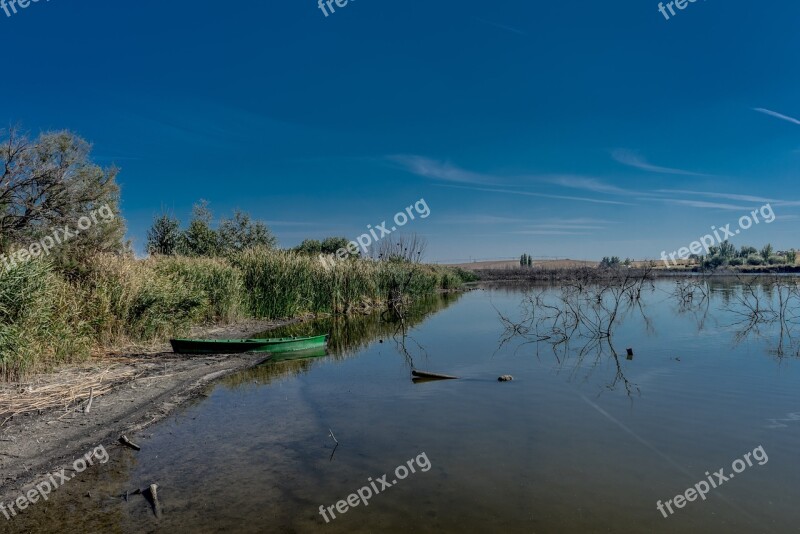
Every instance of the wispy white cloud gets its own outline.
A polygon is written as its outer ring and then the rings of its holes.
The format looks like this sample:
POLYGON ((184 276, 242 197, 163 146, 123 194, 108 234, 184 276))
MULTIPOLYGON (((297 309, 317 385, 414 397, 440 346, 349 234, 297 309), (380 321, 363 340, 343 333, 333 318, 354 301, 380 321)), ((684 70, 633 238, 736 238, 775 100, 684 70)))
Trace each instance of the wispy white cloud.
MULTIPOLYGON (((536 185, 549 184, 565 188, 582 190, 597 193, 613 195, 624 195, 641 194, 605 183, 593 177, 565 174, 501 176, 496 174, 474 172, 456 166, 450 163, 434 160, 423 156, 413 155, 394 155, 386 157, 390 161, 400 165, 409 172, 424 177, 442 181, 473 185, 509 187, 520 187, 524 185, 536 185)), ((521 195, 577 200, 600 203, 621 204, 625 203, 597 199, 529 192, 522 190, 516 191, 511 189, 496 192, 515 193, 521 195)))
POLYGON ((570 224, 546 224, 536 225, 531 229, 552 230, 594 230, 604 228, 597 225, 586 225, 570 224))
POLYGON ((800 125, 800 120, 777 112, 762 108, 753 108, 753 110, 776 118, 793 123, 793 124, 800 125))
POLYGON ((626 195, 639 194, 638 192, 630 191, 601 181, 591 177, 578 176, 572 175, 561 175, 557 176, 546 177, 545 180, 551 183, 565 187, 574 189, 578 189, 607 194, 626 195))
POLYGON ((395 155, 387 157, 389 160, 402 166, 408 171, 423 177, 453 182, 486 185, 497 185, 498 177, 492 175, 472 172, 455 166, 445 162, 441 162, 421 156, 411 155, 395 155))
POLYGON ((679 199, 663 199, 665 202, 692 207, 701 208, 706 208, 737 211, 746 211, 752 209, 754 206, 744 206, 711 202, 679 199))
POLYGON ((445 216, 440 219, 443 222, 450 224, 479 224, 483 225, 498 224, 527 224, 532 222, 531 220, 501 216, 477 214, 475 215, 455 215, 445 216))
POLYGON ((482 214, 474 215, 453 215, 441 217, 441 221, 450 224, 509 225, 516 225, 522 228, 555 229, 593 229, 602 228, 606 225, 611 224, 617 224, 613 221, 590 218, 579 218, 563 219, 559 218, 539 219, 528 219, 482 214))
POLYGON ((708 176, 710 175, 679 169, 659 166, 651 164, 644 158, 639 155, 635 152, 629 150, 619 149, 613 152, 612 156, 614 160, 622 164, 642 170, 663 174, 670 174, 692 176, 708 176))
POLYGON ((800 206, 800 201, 796 200, 784 200, 748 195, 700 191, 662 189, 655 192, 658 193, 672 193, 704 196, 710 198, 733 200, 745 202, 750 202, 755 203, 746 209, 760 207, 755 204, 770 204, 774 206, 787 207, 793 207, 800 206))
POLYGON ((508 31, 521 35, 528 35, 523 31, 510 26, 505 25, 495 22, 476 17, 473 17, 473 19, 485 24, 486 24, 508 31))
POLYGON ((520 230, 518 231, 511 232, 511 234, 520 235, 590 235, 590 233, 586 232, 565 231, 553 230, 520 230))
POLYGON ((695 195, 732 200, 736 200, 750 202, 759 202, 763 203, 778 202, 777 200, 754 196, 726 193, 682 190, 678 190, 662 189, 655 192, 660 193, 671 193, 695 195))
POLYGON ((556 195, 517 190, 494 188, 490 188, 466 186, 447 185, 444 187, 449 187, 487 192, 491 192, 518 195, 519 196, 531 196, 536 197, 578 201, 602 204, 621 205, 632 205, 625 202, 598 199, 592 198, 578 197, 562 195, 556 195))

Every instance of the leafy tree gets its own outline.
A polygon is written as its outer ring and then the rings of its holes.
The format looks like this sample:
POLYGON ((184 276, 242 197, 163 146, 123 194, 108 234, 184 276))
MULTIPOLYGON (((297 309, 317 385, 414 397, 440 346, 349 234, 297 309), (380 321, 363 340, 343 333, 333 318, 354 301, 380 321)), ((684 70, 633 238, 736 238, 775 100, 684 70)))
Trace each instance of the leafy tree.
POLYGON ((742 246, 739 252, 739 257, 744 258, 746 258, 751 255, 759 253, 757 249, 751 246, 742 246))
POLYGON ((727 240, 720 244, 718 254, 721 258, 728 259, 735 257, 736 253, 736 247, 727 240))
POLYGON ((322 253, 322 244, 319 240, 313 239, 306 239, 299 245, 293 250, 305 254, 316 255, 322 253))
POLYGON ((522 254, 520 258, 520 266, 526 266, 527 264, 527 256, 526 254, 522 254))
POLYGON ((792 249, 786 253, 786 259, 788 264, 792 266, 796 264, 797 254, 795 250, 796 249, 792 249))
POLYGON ((147 236, 147 249, 149 254, 170 255, 174 255, 177 251, 181 237, 180 226, 179 220, 167 214, 163 214, 155 219, 152 226, 148 231, 147 236))
POLYGON ((616 256, 611 257, 604 257, 601 261, 601 266, 608 268, 614 268, 618 267, 621 263, 620 258, 616 256))
POLYGON ((193 207, 193 216, 187 229, 182 233, 178 248, 180 254, 188 256, 214 256, 218 255, 221 249, 219 236, 215 230, 211 228, 211 223, 213 219, 212 213, 208 207, 208 201, 202 200, 193 207))
POLYGON ((527 255, 527 266, 530 267, 531 267, 533 263, 532 258, 530 255, 527 255))
POLYGON ((218 230, 218 238, 219 248, 223 251, 239 251, 256 247, 274 248, 277 244, 277 240, 265 224, 260 221, 253 221, 249 214, 236 210, 232 218, 222 220, 218 230))
POLYGON ((321 249, 322 253, 327 254, 335 254, 338 250, 343 249, 347 250, 349 240, 343 237, 328 237, 322 241, 321 245, 321 249))
POLYGON ((705 258, 703 265, 706 268, 710 268, 714 269, 723 265, 727 263, 727 260, 718 254, 710 255, 705 258))
POLYGON ((0 187, 0 254, 17 245, 26 245, 67 226, 74 230, 80 218, 106 206, 114 217, 81 231, 79 236, 63 243, 52 253, 64 256, 82 256, 98 252, 123 252, 127 250, 124 240, 125 227, 123 219, 119 215, 119 190, 116 180, 117 168, 102 168, 90 160, 91 145, 75 134, 67 131, 43 133, 33 141, 13 128, 4 136, 0 137, 0 187))
POLYGON ((761 257, 766 261, 768 261, 771 255, 772 257, 773 253, 773 249, 772 245, 768 243, 768 244, 763 247, 760 252, 761 257))

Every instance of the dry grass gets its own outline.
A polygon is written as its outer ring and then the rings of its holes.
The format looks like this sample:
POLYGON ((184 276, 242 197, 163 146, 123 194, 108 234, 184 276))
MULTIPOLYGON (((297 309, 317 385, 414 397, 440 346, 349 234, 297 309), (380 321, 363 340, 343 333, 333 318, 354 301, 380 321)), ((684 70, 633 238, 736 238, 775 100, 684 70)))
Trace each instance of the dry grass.
POLYGON ((110 392, 115 385, 136 379, 136 370, 130 364, 112 364, 101 367, 97 366, 85 366, 63 369, 57 374, 40 375, 30 382, 0 386, 0 428, 13 417, 21 414, 53 409, 62 409, 68 413, 85 404, 91 396, 98 398, 110 392))

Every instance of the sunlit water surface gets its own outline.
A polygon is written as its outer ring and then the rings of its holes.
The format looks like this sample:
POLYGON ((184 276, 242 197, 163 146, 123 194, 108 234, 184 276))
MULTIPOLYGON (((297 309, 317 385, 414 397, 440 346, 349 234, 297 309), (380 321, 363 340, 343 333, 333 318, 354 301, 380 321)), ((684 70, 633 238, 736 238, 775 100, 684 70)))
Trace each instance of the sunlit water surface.
POLYGON ((674 281, 662 281, 643 291, 641 303, 620 314, 610 341, 573 340, 566 346, 505 336, 499 314, 519 319, 523 289, 493 288, 429 301, 410 317, 404 345, 395 325, 382 323, 378 317, 295 327, 288 334, 331 329, 333 336, 328 356, 269 364, 226 379, 212 387, 204 398, 136 437, 142 452, 112 447, 110 464, 91 470, 12 521, 0 525, 14 532, 561 532, 797 532, 800 489, 800 377, 796 349, 777 323, 757 325, 758 331, 741 329, 735 286, 712 284, 710 297, 683 306, 673 294, 674 281), (700 500, 690 502, 665 519, 655 503, 672 499, 722 467, 730 473, 732 462, 762 445, 769 459, 763 466, 756 463, 700 500), (334 505, 383 475, 397 483, 349 510, 326 523, 318 508, 334 505), (164 516, 157 520, 147 502, 137 495, 125 501, 120 495, 155 482, 159 485, 164 516), (394 468, 424 453, 431 466, 398 480, 394 468), (412 368, 457 375, 460 380, 413 383, 412 368), (497 377, 511 373, 515 380, 500 384, 497 377))

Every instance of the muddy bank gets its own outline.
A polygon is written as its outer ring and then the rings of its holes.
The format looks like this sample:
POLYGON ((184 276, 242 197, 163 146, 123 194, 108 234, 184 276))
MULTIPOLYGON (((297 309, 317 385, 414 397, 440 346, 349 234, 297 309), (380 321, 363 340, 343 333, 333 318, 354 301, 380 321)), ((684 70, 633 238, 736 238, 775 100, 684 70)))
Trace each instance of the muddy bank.
MULTIPOLYGON (((265 360, 264 354, 186 356, 174 354, 163 346, 163 351, 144 354, 117 355, 96 360, 61 373, 80 372, 84 376, 102 376, 107 393, 93 398, 89 413, 85 412, 87 401, 73 402, 66 406, 24 413, 1 419, 0 436, 0 502, 9 501, 48 474, 70 465, 77 458, 99 445, 114 446, 123 433, 134 437, 137 432, 159 421, 184 403, 203 396, 207 386, 217 379, 257 365, 265 360)), ((192 334, 210 337, 243 337, 300 321, 296 319, 289 321, 270 321, 248 320, 232 325, 197 328, 192 334)), ((27 384, 5 384, 3 389, 20 399, 28 393, 25 388, 40 389, 50 381, 56 384, 64 378, 56 374, 37 377, 35 388, 27 384)))

